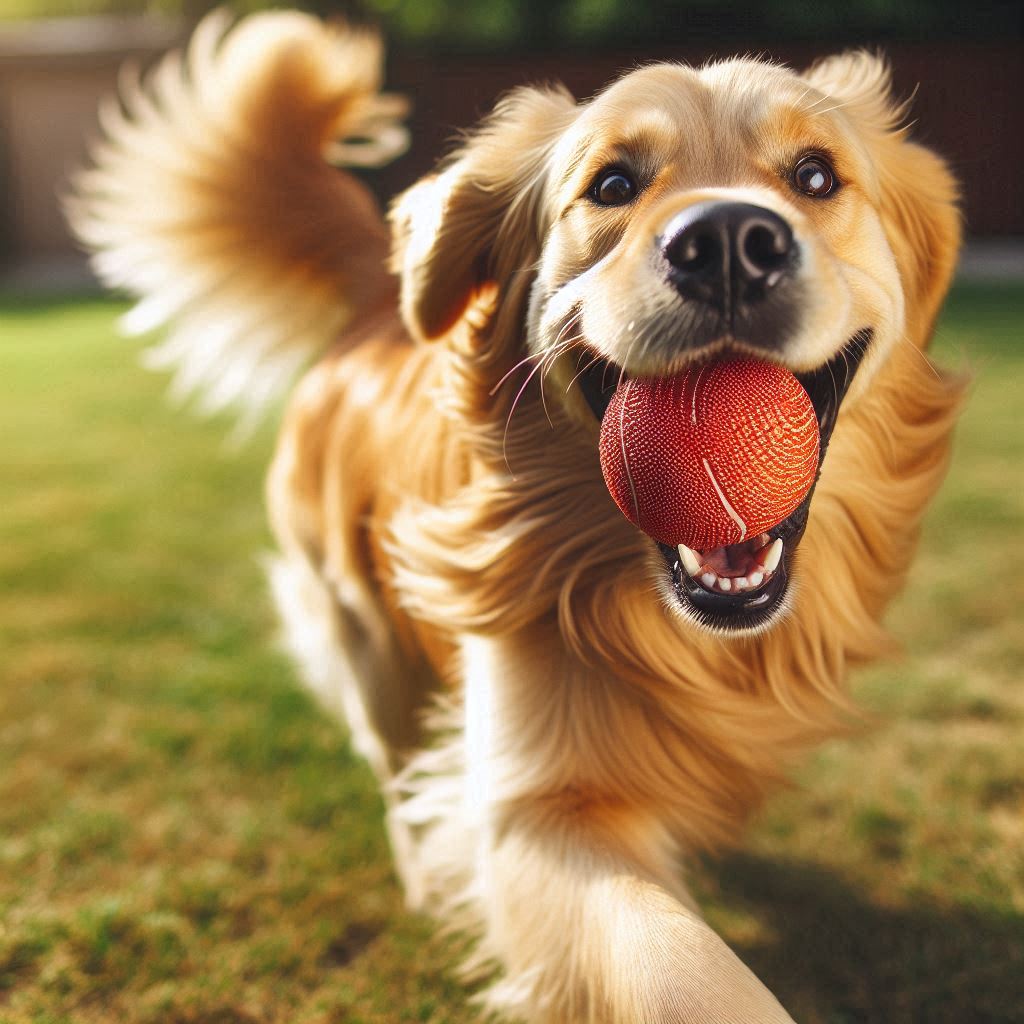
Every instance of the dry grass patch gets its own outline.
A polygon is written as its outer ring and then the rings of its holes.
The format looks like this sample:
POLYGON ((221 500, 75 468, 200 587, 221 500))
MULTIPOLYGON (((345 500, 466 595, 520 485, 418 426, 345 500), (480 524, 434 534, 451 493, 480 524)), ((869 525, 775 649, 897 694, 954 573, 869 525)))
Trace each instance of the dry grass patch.
MULTIPOLYGON (((124 1021, 128 1024, 377 1024, 466 1022, 474 1018, 451 971, 454 949, 401 907, 369 773, 351 754, 341 730, 312 707, 274 646, 275 626, 256 557, 266 548, 260 481, 273 438, 269 428, 236 453, 225 449, 225 424, 197 422, 163 403, 164 382, 137 369, 131 348, 113 336, 114 304, 88 301, 36 306, 9 304, 2 312, 0 435, 7 441, 0 470, 0 882, 0 1024, 124 1021)), ((912 585, 891 616, 906 658, 860 675, 854 688, 878 721, 870 731, 828 746, 808 762, 796 787, 770 804, 743 854, 700 867, 696 877, 712 920, 805 1023, 1024 1021, 1024 694, 1018 685, 1024 642, 1017 612, 1024 601, 1024 430, 1019 421, 1024 299, 1018 290, 958 292, 944 320, 939 347, 946 360, 965 352, 978 377, 949 484, 930 520, 912 585)))

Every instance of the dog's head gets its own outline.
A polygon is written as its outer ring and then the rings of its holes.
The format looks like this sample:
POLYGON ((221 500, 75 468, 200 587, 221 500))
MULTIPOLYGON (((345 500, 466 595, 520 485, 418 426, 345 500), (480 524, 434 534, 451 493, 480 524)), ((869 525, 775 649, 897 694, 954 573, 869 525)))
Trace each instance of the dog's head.
MULTIPOLYGON (((792 369, 807 389, 818 417, 823 461, 840 411, 863 401, 873 378, 901 346, 924 347, 955 262, 959 231, 953 180, 938 157, 906 139, 883 62, 855 52, 826 60, 802 75, 763 61, 739 59, 702 68, 663 64, 634 71, 583 105, 561 90, 523 89, 511 94, 447 165, 404 195, 393 212, 404 317, 413 334, 426 341, 449 333, 483 285, 497 285, 506 369, 527 354, 542 362, 569 419, 592 436, 614 388, 625 376, 659 377, 729 353, 775 362, 792 369)), ((716 630, 763 630, 780 616, 798 567, 794 557, 813 509, 811 493, 794 513, 768 533, 731 547, 701 553, 659 546, 661 586, 684 617, 716 630)))

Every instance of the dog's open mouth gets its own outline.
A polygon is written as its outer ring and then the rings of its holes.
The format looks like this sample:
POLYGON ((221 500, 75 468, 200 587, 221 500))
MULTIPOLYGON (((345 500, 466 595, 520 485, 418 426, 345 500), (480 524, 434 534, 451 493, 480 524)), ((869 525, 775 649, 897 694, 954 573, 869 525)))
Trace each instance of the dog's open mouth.
MULTIPOLYGON (((794 555, 806 527, 814 490, 813 486, 795 511, 771 529, 740 543, 700 552, 681 545, 677 549, 655 541, 665 561, 675 596, 684 609, 706 626, 719 631, 751 631, 767 625, 781 608, 792 576, 794 555)), ((795 374, 810 398, 819 424, 819 475, 841 405, 874 335, 870 327, 857 332, 830 361, 813 371, 795 374)), ((598 358, 578 377, 581 390, 594 414, 600 421, 617 387, 626 375, 620 368, 598 358)))

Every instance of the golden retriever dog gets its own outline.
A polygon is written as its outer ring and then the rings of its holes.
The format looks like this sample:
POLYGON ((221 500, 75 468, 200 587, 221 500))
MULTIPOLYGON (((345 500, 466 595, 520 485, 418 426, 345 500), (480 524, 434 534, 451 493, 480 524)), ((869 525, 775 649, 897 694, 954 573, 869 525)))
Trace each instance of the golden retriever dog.
POLYGON ((128 328, 170 327, 155 356, 214 407, 240 399, 258 409, 306 370, 290 396, 266 494, 279 549, 271 578, 291 647, 312 690, 345 720, 384 788, 393 851, 410 903, 477 938, 475 960, 501 969, 481 1000, 505 1019, 551 1024, 767 1024, 792 1018, 701 917, 684 881, 687 857, 731 841, 799 753, 848 724, 847 671, 888 650, 881 614, 906 577, 924 511, 942 481, 963 386, 934 367, 925 351, 955 264, 959 234, 955 184, 942 160, 908 139, 884 63, 861 51, 828 58, 802 73, 759 59, 734 59, 697 68, 664 62, 632 71, 586 102, 557 87, 516 89, 427 177, 398 198, 386 220, 364 186, 333 164, 383 162, 402 148, 402 102, 379 92, 380 48, 375 36, 294 13, 265 13, 230 26, 221 15, 204 22, 184 55, 172 55, 103 112, 105 136, 78 182, 70 214, 104 281, 141 297, 128 328), (814 403, 821 434, 819 477, 811 495, 775 529, 730 548, 701 552, 660 546, 622 517, 604 486, 597 453, 600 417, 620 379, 670 374, 729 353, 775 362, 795 372, 814 403))

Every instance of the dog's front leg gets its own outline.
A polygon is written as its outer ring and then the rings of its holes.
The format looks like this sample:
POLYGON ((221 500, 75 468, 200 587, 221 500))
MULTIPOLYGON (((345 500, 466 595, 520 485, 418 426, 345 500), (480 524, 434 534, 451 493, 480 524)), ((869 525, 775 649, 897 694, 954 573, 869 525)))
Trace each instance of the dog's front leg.
POLYGON ((780 1004, 700 917, 650 874, 641 848, 650 824, 620 811, 539 805, 520 807, 508 814, 483 862, 488 945, 503 962, 507 976, 492 992, 492 1004, 539 1024, 789 1024, 793 1022, 780 1004))
MULTIPOLYGON (((793 1024, 776 999, 700 917, 677 876, 674 845, 651 812, 635 803, 608 797, 595 788, 583 764, 595 755, 585 722, 574 715, 575 695, 557 689, 561 681, 544 678, 547 657, 526 666, 522 647, 512 651, 500 643, 473 640, 467 662, 466 761, 469 801, 475 804, 478 833, 474 887, 484 922, 484 950, 502 962, 504 977, 489 994, 493 1008, 535 1024, 793 1024), (544 735, 558 738, 551 746, 541 743, 544 735), (587 752, 573 747, 579 742, 592 748, 587 752), (579 763, 579 781, 569 783, 579 763)), ((598 686, 580 698, 592 709, 603 701, 598 686)), ((629 742, 628 723, 622 720, 623 735, 607 737, 612 742, 629 742)), ((614 728, 607 703, 598 713, 614 728)))

